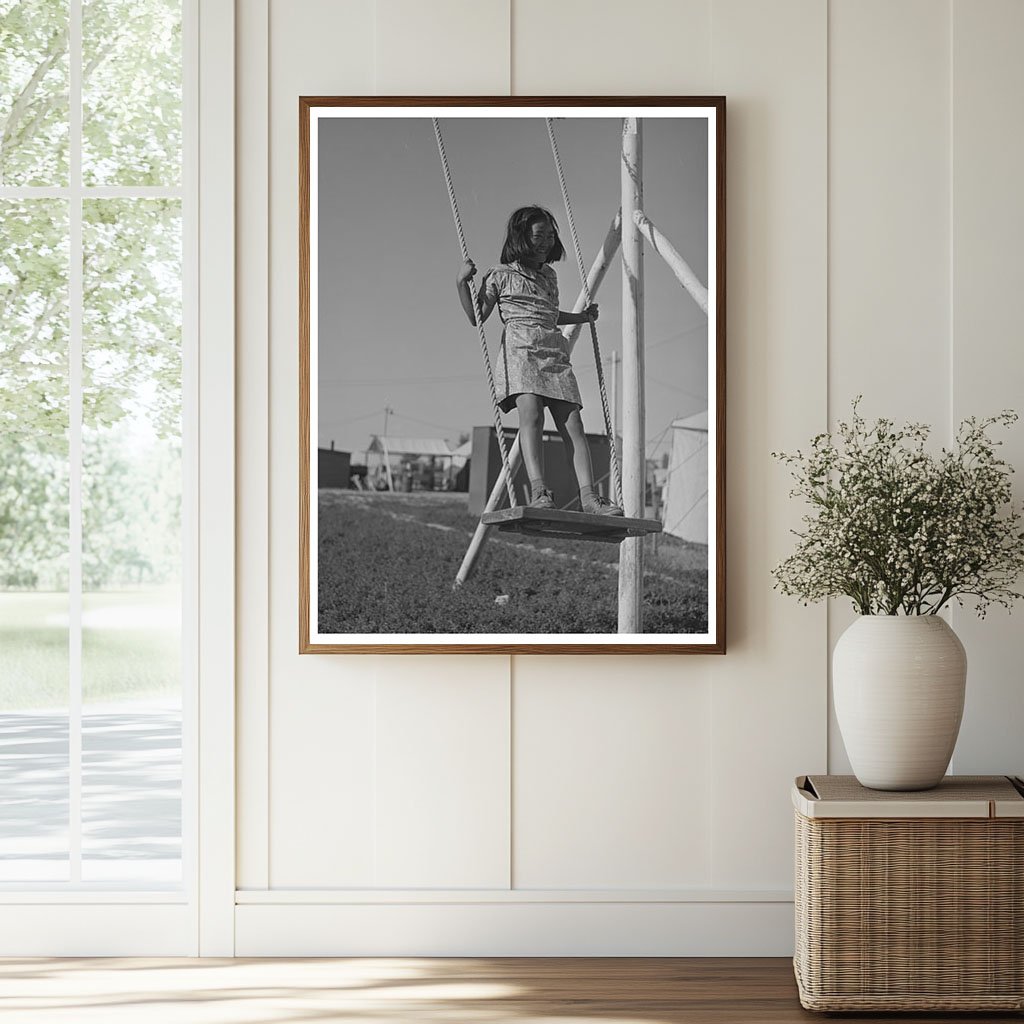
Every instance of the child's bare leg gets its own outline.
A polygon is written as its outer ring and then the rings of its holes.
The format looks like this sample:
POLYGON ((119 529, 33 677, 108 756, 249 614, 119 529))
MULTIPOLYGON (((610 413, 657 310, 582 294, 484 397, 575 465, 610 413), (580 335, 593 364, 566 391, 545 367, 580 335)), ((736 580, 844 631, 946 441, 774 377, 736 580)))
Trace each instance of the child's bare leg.
POLYGON ((580 490, 593 488, 593 472, 589 449, 579 409, 576 405, 563 401, 551 399, 549 403, 556 428, 561 436, 577 480, 580 490))
POLYGON ((608 515, 622 515, 622 509, 598 496, 594 486, 593 471, 589 448, 580 413, 579 407, 574 404, 558 400, 549 400, 549 404, 555 424, 562 438, 573 467, 579 487, 581 508, 587 512, 608 515))
POLYGON ((516 398, 516 404, 519 416, 519 433, 522 456, 530 480, 531 500, 536 500, 545 487, 543 476, 543 462, 542 439, 544 416, 544 402, 539 396, 532 394, 519 394, 516 398))

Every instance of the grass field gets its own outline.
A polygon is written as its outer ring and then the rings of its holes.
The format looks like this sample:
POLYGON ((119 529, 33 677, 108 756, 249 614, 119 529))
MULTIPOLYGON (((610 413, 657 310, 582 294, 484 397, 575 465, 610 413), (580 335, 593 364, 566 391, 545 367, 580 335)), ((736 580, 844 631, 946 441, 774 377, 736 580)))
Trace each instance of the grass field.
MULTIPOLYGON (((83 641, 82 645, 83 701, 93 703, 180 693, 181 661, 179 643, 180 594, 176 589, 92 593, 83 596, 83 641)), ((64 594, 29 592, 0 592, 0 710, 67 706, 68 699, 68 597, 64 594)))
MULTIPOLYGON (((455 591, 451 588, 477 521, 468 514, 466 494, 399 494, 322 490, 319 497, 319 627, 324 633, 616 633, 618 545, 580 541, 567 541, 492 532, 469 582, 455 591), (494 599, 507 594, 508 601, 498 605, 494 599)), ((644 633, 704 633, 707 628, 707 548, 666 535, 645 538, 644 633)))

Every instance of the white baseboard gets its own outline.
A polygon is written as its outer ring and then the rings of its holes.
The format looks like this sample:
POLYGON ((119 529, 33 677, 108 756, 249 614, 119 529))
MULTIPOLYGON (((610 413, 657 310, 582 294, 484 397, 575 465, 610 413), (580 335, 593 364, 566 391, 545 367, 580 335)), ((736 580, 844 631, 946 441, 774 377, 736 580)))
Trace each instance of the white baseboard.
POLYGON ((0 905, 0 957, 194 956, 198 955, 196 914, 188 904, 154 905, 106 902, 105 894, 93 895, 93 903, 60 904, 51 902, 29 903, 24 899, 0 905))
POLYGON ((723 902, 615 902, 609 899, 591 902, 488 901, 474 902, 340 902, 342 895, 328 903, 263 902, 274 895, 267 892, 260 901, 245 901, 236 906, 236 956, 497 956, 536 957, 581 956, 793 956, 793 902, 779 900, 723 902))

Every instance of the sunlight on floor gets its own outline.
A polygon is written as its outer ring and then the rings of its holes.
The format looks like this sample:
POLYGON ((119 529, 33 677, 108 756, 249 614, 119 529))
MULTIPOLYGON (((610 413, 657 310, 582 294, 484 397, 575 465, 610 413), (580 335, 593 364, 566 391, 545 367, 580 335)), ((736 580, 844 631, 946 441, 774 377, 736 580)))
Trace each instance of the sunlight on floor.
POLYGON ((460 960, 378 959, 231 960, 227 959, 28 959, 0 959, 0 1018, 6 1024, 274 1024, 340 1021, 371 1024, 426 1022, 558 1024, 657 1024, 658 1017, 574 1014, 570 999, 562 1010, 544 988, 506 983, 486 963, 460 960))

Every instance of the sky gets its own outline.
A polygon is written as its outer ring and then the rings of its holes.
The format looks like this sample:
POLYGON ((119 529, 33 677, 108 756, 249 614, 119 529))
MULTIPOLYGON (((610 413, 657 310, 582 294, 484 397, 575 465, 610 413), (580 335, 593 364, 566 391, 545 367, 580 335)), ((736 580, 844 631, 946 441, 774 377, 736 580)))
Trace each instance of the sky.
MULTIPOLYGON (((447 438, 453 445, 474 426, 494 422, 477 332, 461 310, 454 281, 462 260, 430 119, 423 118, 320 118, 318 184, 319 359, 314 371, 319 392, 318 445, 348 451, 359 462, 373 435, 387 430, 390 435, 447 438)), ((508 215, 519 206, 538 204, 554 212, 568 256, 554 265, 559 279, 561 309, 571 309, 581 287, 544 118, 448 118, 440 121, 470 253, 481 273, 498 262, 508 215)), ((707 409, 707 318, 656 253, 644 247, 647 437, 649 458, 671 449, 671 420, 707 409)), ((702 280, 707 283, 707 128, 704 119, 644 118, 643 142, 644 209, 702 280)), ((620 120, 605 118, 565 118, 554 124, 585 265, 588 271, 620 204, 620 120)), ((600 307, 598 334, 608 378, 612 350, 621 351, 621 263, 617 253, 596 299, 600 307)), ((589 331, 583 331, 573 355, 587 431, 604 432, 589 331)), ((500 339, 501 326, 496 310, 486 323, 492 362, 500 339)), ((514 412, 504 422, 516 426, 514 412)))

